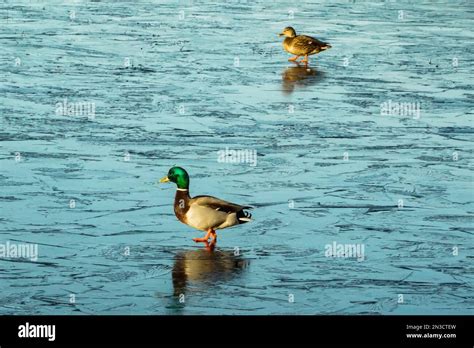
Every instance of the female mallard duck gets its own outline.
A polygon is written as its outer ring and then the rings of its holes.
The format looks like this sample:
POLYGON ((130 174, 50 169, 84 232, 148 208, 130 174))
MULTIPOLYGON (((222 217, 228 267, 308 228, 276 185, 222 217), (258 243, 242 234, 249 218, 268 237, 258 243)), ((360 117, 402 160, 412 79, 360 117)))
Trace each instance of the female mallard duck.
POLYGON ((243 206, 232 203, 210 196, 198 196, 191 198, 189 194, 189 175, 182 167, 172 167, 169 171, 167 176, 161 179, 159 183, 171 182, 175 183, 177 187, 174 204, 174 212, 179 221, 192 227, 206 232, 205 238, 193 238, 195 242, 207 242, 211 236, 214 243, 217 237, 215 230, 222 229, 251 221, 251 214, 243 210, 253 208, 249 206, 243 206))
POLYGON ((304 59, 300 61, 306 65, 307 65, 309 61, 307 56, 312 55, 331 48, 329 44, 312 37, 304 35, 296 35, 296 31, 291 27, 287 27, 278 35, 287 37, 283 42, 283 46, 286 51, 290 53, 296 55, 288 60, 295 63, 300 56, 304 56, 304 59))

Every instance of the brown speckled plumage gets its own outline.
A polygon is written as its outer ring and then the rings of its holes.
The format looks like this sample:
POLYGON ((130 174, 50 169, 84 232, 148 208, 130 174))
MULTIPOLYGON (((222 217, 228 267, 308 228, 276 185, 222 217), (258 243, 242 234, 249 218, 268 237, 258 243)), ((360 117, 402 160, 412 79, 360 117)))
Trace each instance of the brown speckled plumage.
POLYGON ((295 30, 291 27, 286 27, 279 36, 287 36, 283 42, 283 46, 286 51, 290 53, 295 55, 296 57, 289 60, 294 61, 300 56, 305 56, 305 61, 307 64, 307 56, 316 54, 327 49, 331 48, 331 45, 325 42, 323 42, 313 37, 308 36, 304 35, 297 35, 295 30))

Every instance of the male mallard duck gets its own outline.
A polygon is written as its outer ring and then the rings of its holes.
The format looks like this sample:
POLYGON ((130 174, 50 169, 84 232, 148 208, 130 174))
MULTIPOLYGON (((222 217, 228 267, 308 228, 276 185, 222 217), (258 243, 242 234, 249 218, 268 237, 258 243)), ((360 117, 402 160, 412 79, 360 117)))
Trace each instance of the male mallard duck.
POLYGON ((296 35, 296 31, 291 27, 287 27, 278 35, 287 37, 283 42, 283 46, 286 51, 290 53, 296 55, 288 60, 294 62, 301 56, 305 57, 301 62, 307 65, 309 61, 307 56, 319 53, 321 51, 327 50, 332 47, 328 43, 322 42, 315 38, 309 36, 303 35, 296 35))
POLYGON ((232 203, 210 196, 198 196, 191 198, 189 194, 189 175, 183 168, 174 166, 170 169, 167 176, 163 177, 159 183, 172 182, 176 183, 177 187, 174 204, 174 212, 179 221, 192 227, 206 232, 205 238, 194 238, 194 242, 208 242, 210 237, 215 244, 217 236, 215 230, 222 229, 251 221, 251 214, 243 210, 253 208, 249 206, 243 206, 232 203))

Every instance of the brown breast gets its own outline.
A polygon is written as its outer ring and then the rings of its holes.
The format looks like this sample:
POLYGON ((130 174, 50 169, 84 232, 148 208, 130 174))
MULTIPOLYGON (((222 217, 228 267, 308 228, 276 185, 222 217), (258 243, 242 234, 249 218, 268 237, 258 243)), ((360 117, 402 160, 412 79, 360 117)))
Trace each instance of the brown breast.
POLYGON ((183 222, 183 223, 187 224, 186 217, 186 213, 189 209, 189 202, 190 198, 189 193, 188 191, 183 191, 177 190, 176 192, 174 204, 174 210, 175 214, 179 221, 183 222))
POLYGON ((293 53, 289 50, 291 49, 292 40, 293 38, 286 37, 283 42, 283 46, 286 51, 290 53, 293 53))

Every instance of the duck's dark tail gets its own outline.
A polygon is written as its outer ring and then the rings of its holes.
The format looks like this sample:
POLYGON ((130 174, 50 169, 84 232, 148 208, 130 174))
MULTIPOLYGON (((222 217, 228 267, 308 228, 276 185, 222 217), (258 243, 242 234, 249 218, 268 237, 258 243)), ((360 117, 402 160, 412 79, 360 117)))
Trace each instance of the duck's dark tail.
MULTIPOLYGON (((241 210, 237 212, 237 218, 240 224, 252 221, 251 216, 252 218, 252 214, 246 211, 242 210, 241 210)), ((250 206, 249 208, 251 208, 250 206)))

